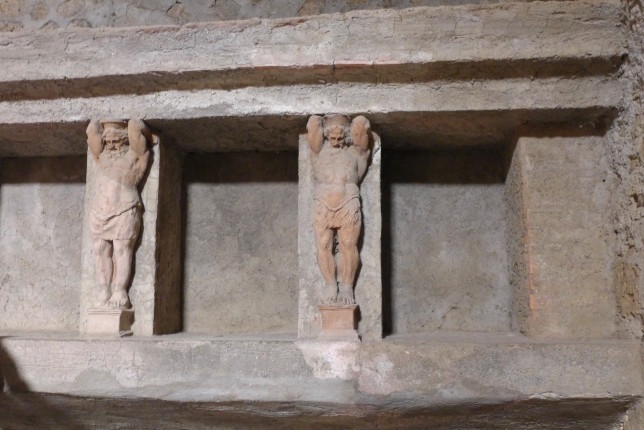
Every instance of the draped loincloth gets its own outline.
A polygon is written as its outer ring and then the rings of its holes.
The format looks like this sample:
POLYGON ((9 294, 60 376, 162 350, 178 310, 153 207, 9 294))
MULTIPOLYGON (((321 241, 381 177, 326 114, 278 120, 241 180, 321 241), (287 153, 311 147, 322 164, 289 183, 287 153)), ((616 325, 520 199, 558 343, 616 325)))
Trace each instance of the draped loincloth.
POLYGON ((140 230, 141 220, 141 202, 136 188, 126 186, 104 175, 99 180, 98 193, 95 198, 90 214, 89 227, 93 238, 107 240, 121 240, 136 239, 140 230))
POLYGON ((329 206, 322 198, 315 194, 314 199, 316 203, 314 218, 314 224, 316 228, 321 229, 343 228, 355 226, 361 222, 361 206, 358 192, 356 188, 355 192, 349 192, 345 197, 341 203, 334 207, 329 206))
POLYGON ((140 230, 141 218, 140 206, 134 206, 119 214, 105 218, 100 217, 94 212, 90 212, 90 217, 89 226, 92 237, 107 240, 121 240, 136 239, 140 230))

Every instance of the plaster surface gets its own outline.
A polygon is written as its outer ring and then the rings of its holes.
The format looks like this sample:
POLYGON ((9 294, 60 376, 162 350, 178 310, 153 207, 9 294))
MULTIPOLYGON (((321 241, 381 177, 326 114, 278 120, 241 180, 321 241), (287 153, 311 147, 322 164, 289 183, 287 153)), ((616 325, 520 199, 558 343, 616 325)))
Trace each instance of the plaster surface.
POLYGON ((510 327, 510 301, 511 291, 507 275, 505 240, 506 205, 504 198, 504 173, 500 149, 465 148, 460 150, 423 152, 387 152, 383 154, 383 258, 385 295, 390 298, 387 315, 392 333, 401 333, 442 330, 508 331, 510 327))
POLYGON ((228 333, 280 331, 295 332, 297 328, 297 158, 296 152, 268 153, 247 153, 195 154, 188 156, 185 162, 185 193, 186 197, 184 290, 183 295, 184 330, 189 332, 228 333))
POLYGON ((55 157, 57 158, 0 159, 0 328, 15 330, 77 330, 79 317, 80 283, 81 235, 85 186, 85 163, 83 157, 55 157))

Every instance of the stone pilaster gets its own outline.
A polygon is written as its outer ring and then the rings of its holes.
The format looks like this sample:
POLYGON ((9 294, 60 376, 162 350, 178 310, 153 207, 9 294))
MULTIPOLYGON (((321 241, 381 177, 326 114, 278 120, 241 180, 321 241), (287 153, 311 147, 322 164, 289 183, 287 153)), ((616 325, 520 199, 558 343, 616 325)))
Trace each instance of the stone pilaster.
POLYGON ((593 136, 575 137, 519 137, 514 153, 506 183, 508 203, 508 225, 507 236, 510 265, 510 277, 513 288, 513 322, 516 329, 531 337, 554 338, 607 338, 615 334, 616 302, 610 272, 609 226, 607 174, 608 170, 604 155, 604 138, 593 136))
MULTIPOLYGON (((139 187, 143 204, 143 213, 142 226, 135 250, 133 262, 133 276, 129 294, 134 314, 133 335, 147 335, 172 333, 180 331, 182 323, 181 310, 181 221, 182 167, 179 153, 169 145, 162 141, 150 148, 151 157, 149 170, 139 187)), ((88 332, 88 310, 93 307, 96 299, 96 285, 91 236, 89 230, 89 214, 95 190, 97 167, 92 155, 88 151, 83 239, 81 293, 81 315, 80 328, 81 332, 88 332)))

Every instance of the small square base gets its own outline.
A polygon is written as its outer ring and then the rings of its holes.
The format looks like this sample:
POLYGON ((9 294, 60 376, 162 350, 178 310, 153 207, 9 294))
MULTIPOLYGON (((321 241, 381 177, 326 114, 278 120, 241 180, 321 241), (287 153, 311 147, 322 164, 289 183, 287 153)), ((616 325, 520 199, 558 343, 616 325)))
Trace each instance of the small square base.
POLYGON ((132 335, 131 327, 134 319, 134 311, 130 310, 107 309, 97 308, 92 308, 88 310, 88 319, 87 334, 94 334, 117 335, 121 337, 132 335))
POLYGON ((318 337, 319 339, 340 340, 345 340, 360 341, 356 328, 356 317, 357 305, 344 306, 332 305, 320 305, 319 309, 322 316, 322 329, 318 337))

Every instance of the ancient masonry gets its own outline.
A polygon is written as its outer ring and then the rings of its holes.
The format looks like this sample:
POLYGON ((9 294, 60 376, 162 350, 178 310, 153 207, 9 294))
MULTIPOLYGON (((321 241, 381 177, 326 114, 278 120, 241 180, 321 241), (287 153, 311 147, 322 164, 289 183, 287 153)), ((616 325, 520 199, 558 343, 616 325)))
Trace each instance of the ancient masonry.
POLYGON ((644 430, 643 298, 644 288, 644 8, 640 0, 355 2, 351 1, 160 1, 0 0, 0 384, 0 428, 271 428, 620 429, 644 430))

